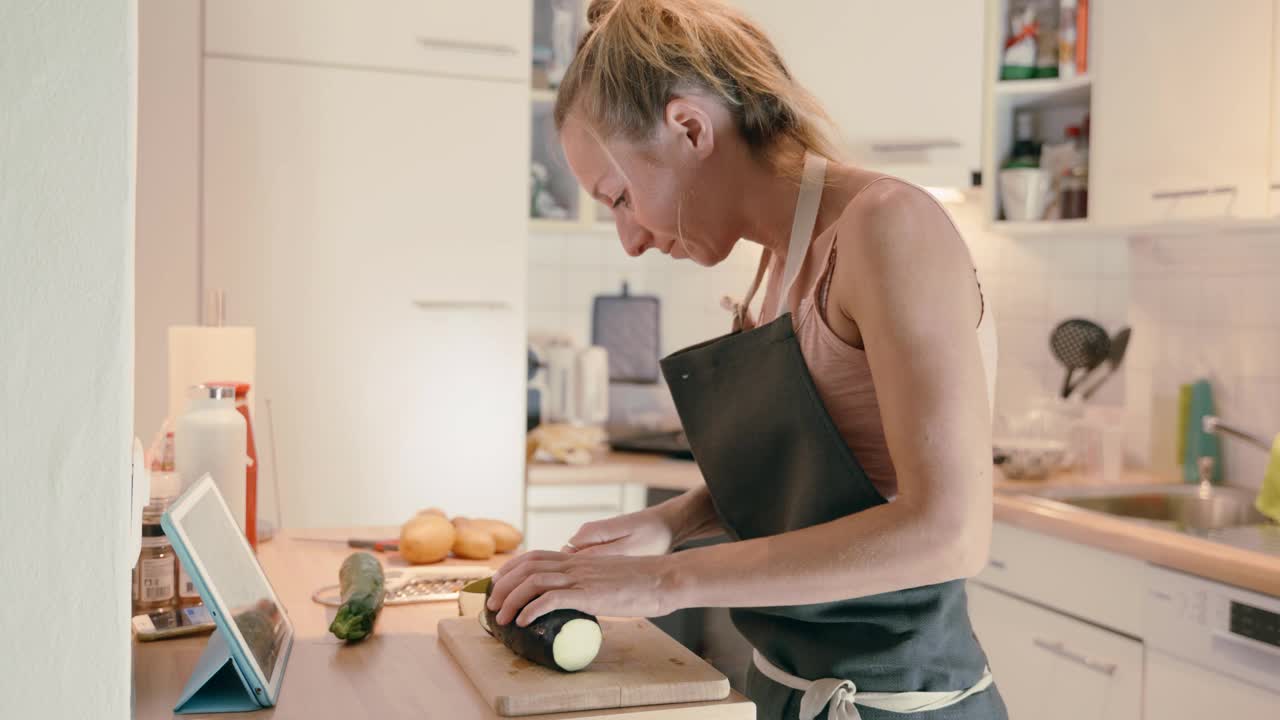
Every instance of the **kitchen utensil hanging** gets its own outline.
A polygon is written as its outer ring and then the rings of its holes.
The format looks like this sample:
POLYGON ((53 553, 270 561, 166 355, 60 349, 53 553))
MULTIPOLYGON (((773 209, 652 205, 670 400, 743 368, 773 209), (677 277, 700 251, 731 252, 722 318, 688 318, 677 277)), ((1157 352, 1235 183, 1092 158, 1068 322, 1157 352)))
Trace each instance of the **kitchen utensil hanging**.
POLYGON ((1085 400, 1090 399, 1118 370, 1125 356, 1131 335, 1131 328, 1125 326, 1111 338, 1108 356, 1105 362, 1106 370, 1098 373, 1091 373, 1077 386, 1085 388, 1080 392, 1080 397, 1085 400), (1097 379, 1090 383, 1085 382, 1097 375, 1097 379))
POLYGON ((651 384, 658 382, 660 373, 660 300, 654 295, 631 295, 628 284, 624 282, 619 295, 603 295, 593 298, 591 345, 602 346, 608 353, 609 380, 614 383, 651 384))
POLYGON ((1073 381, 1076 371, 1083 370, 1088 373, 1105 361, 1109 357, 1110 347, 1110 338, 1102 327, 1091 321, 1074 317, 1062 322, 1052 332, 1050 338, 1050 346, 1053 353, 1066 370, 1061 393, 1062 398, 1067 398, 1075 388, 1078 381, 1073 381))

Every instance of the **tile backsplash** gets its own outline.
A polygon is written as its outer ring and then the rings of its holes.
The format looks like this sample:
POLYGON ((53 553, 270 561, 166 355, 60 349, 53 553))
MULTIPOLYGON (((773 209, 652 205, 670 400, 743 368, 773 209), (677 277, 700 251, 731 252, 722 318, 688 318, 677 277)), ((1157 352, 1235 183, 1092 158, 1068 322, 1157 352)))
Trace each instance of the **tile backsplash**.
MULTIPOLYGON (((1213 384, 1218 412, 1223 418, 1267 439, 1280 430, 1280 231, 1242 231, 1177 235, 1173 237, 1008 237, 988 231, 982 223, 980 197, 947 206, 970 247, 987 299, 996 315, 1000 346, 996 409, 1015 413, 1035 398, 1058 391, 1064 372, 1049 352, 1048 335, 1057 322, 1070 316, 1092 318, 1113 334, 1127 323, 1134 331, 1123 368, 1094 398, 1095 403, 1124 407, 1129 463, 1167 473, 1172 469, 1177 386, 1204 376, 1213 384)), ((729 317, 718 305, 721 295, 742 296, 760 254, 756 246, 744 242, 724 264, 710 269, 651 253, 638 259, 625 256, 613 232, 532 235, 530 251, 529 318, 531 330, 563 332, 582 344, 588 341, 591 297, 599 293, 616 293, 625 280, 635 292, 656 294, 663 302, 663 349, 665 353, 725 332, 729 317)), ((1227 437, 1223 443, 1228 483, 1249 487, 1259 486, 1266 460, 1264 453, 1227 437)))
MULTIPOLYGON (((1074 315, 1095 319, 1112 333, 1125 324, 1129 278, 1127 248, 1122 238, 1048 239, 1014 239, 987 232, 982 225, 980 197, 947 206, 971 249, 987 299, 997 318, 1000 346, 997 406, 1014 412, 1036 396, 1057 390, 1063 374, 1048 350, 1048 334, 1058 321, 1074 315)), ((741 297, 749 283, 759 257, 758 245, 743 243, 722 265, 706 269, 689 262, 675 262, 653 251, 637 259, 626 256, 613 232, 534 233, 529 250, 530 273, 528 306, 530 330, 566 333, 581 345, 589 339, 591 297, 599 293, 616 293, 625 280, 634 292, 656 294, 663 303, 663 351, 669 352, 727 331, 730 317, 718 304, 724 294, 741 297)), ((1124 400, 1123 377, 1119 375, 1094 398, 1101 403, 1120 404, 1124 400)))
MULTIPOLYGON (((1127 362, 1127 407, 1130 424, 1131 453, 1155 468, 1166 468, 1174 463, 1170 446, 1176 433, 1176 398, 1179 385, 1204 377, 1213 387, 1217 413, 1228 422, 1268 439, 1280 430, 1280 231, 1240 232, 1170 237, 1136 237, 1130 240, 1131 288, 1130 318, 1135 331, 1127 362)), ((1222 440, 1227 483, 1256 488, 1261 482, 1267 455, 1230 437, 1222 440)))
POLYGON ((742 243, 722 264, 708 269, 687 261, 676 261, 652 251, 636 259, 625 254, 615 233, 574 231, 562 234, 532 233, 529 251, 528 318, 530 332, 554 332, 569 336, 578 346, 589 343, 592 299, 599 294, 617 295, 625 281, 633 294, 651 294, 661 299, 662 351, 667 353, 729 331, 731 316, 718 305, 723 295, 741 297, 747 289, 759 259, 760 249, 752 243, 742 243))

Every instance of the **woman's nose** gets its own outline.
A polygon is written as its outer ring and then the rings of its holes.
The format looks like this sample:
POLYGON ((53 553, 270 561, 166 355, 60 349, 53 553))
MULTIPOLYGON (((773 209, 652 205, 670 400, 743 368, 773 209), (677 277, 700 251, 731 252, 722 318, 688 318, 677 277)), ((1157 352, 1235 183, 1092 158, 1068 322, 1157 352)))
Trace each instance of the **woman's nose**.
POLYGON ((639 226, 626 224, 619 220, 616 224, 624 250, 629 256, 636 257, 642 254, 652 243, 653 235, 639 226))

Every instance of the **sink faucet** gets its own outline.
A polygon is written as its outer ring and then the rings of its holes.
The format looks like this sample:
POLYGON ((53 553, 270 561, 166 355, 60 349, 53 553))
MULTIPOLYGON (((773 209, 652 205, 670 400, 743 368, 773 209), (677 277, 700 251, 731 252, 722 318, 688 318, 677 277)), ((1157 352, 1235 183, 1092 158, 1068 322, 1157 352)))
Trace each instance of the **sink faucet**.
POLYGON ((1198 459, 1197 463, 1199 482, 1199 492, 1201 496, 1208 496, 1212 491, 1212 479, 1214 474, 1215 462, 1213 457, 1209 456, 1203 456, 1198 459))

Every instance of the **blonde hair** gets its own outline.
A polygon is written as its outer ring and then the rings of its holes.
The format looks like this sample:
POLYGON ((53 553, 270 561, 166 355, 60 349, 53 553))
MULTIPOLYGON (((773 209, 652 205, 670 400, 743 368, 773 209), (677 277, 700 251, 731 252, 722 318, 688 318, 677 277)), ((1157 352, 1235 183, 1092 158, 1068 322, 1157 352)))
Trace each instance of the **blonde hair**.
POLYGON ((592 0, 588 10, 589 25, 559 87, 554 110, 555 125, 560 130, 571 110, 578 107, 594 130, 607 137, 618 135, 634 141, 649 137, 671 98, 695 88, 712 94, 726 105, 747 145, 766 161, 773 162, 781 141, 790 140, 806 150, 833 159, 837 157, 836 145, 829 137, 830 120, 814 97, 794 81, 772 43, 758 26, 740 12, 717 0, 592 0))

